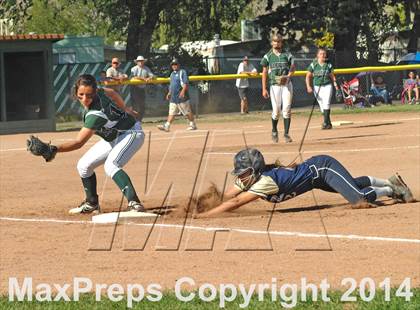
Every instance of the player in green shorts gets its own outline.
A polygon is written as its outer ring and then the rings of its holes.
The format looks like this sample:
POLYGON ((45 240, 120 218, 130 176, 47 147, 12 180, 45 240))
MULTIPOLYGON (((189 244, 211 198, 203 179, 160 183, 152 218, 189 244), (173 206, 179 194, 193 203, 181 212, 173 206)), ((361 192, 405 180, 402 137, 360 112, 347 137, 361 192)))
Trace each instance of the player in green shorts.
POLYGON ((330 107, 333 90, 332 83, 338 91, 338 85, 337 85, 335 76, 333 72, 333 67, 331 63, 327 61, 327 51, 323 48, 319 48, 317 52, 317 58, 309 66, 307 70, 306 79, 306 83, 307 91, 310 95, 313 92, 320 107, 321 112, 323 113, 324 119, 322 126, 322 129, 332 129, 332 124, 330 118, 330 113, 331 109, 330 107), (312 88, 311 81, 313 85, 312 88))
POLYGON ((274 35, 271 40, 272 50, 265 54, 261 62, 263 68, 262 77, 262 96, 267 99, 270 98, 272 106, 272 139, 276 144, 278 141, 278 135, 277 126, 281 109, 284 123, 284 138, 286 143, 292 142, 289 131, 291 120, 291 110, 293 91, 293 87, 291 81, 291 77, 295 70, 294 59, 292 55, 288 52, 283 51, 283 41, 281 35, 274 35), (267 90, 267 81, 269 82, 270 90, 270 94, 267 90))

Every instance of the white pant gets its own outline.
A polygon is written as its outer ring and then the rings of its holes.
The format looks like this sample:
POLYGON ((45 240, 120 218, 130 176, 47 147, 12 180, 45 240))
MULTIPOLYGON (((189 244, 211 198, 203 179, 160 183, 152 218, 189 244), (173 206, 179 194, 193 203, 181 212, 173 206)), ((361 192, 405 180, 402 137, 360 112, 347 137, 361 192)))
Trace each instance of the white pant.
POLYGON ((85 178, 89 177, 94 173, 94 169, 103 164, 104 164, 105 173, 112 178, 114 174, 120 170, 134 155, 141 147, 144 141, 144 133, 140 124, 140 122, 136 122, 136 124, 129 130, 120 133, 120 134, 113 142, 108 142, 102 139, 91 147, 82 157, 78 162, 77 167, 80 177, 85 178))
POLYGON ((274 120, 278 120, 280 115, 280 111, 281 109, 283 118, 291 118, 291 108, 293 92, 293 87, 291 81, 286 85, 270 85, 270 95, 272 107, 272 117, 274 120))
POLYGON ((320 107, 321 113, 325 110, 329 110, 330 108, 330 104, 332 93, 332 84, 328 84, 326 85, 318 86, 314 86, 314 93, 317 101, 320 107))

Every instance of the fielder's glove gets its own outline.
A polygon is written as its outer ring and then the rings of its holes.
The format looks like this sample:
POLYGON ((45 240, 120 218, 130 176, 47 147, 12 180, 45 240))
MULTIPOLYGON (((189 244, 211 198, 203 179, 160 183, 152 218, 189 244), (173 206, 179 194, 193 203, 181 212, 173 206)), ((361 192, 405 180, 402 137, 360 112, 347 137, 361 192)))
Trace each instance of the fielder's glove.
POLYGON ((283 76, 275 76, 276 84, 279 85, 286 85, 288 83, 289 79, 287 76, 281 75, 283 76))
POLYGON ((52 145, 49 143, 45 143, 43 142, 38 138, 32 135, 27 140, 27 150, 31 153, 36 156, 41 156, 48 162, 52 161, 54 158, 56 154, 58 149, 56 146, 52 145))

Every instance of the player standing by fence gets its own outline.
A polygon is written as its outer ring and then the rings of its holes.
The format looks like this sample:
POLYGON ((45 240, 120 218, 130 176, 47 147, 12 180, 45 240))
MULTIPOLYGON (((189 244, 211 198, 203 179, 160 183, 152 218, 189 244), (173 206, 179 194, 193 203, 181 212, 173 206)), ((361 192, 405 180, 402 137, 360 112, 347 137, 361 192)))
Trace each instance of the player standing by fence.
POLYGON ((322 129, 332 129, 332 124, 330 119, 330 115, 331 107, 330 107, 333 90, 332 87, 332 82, 338 91, 338 85, 337 85, 335 76, 333 72, 333 67, 331 63, 327 61, 327 51, 323 48, 319 48, 317 52, 317 56, 315 60, 310 64, 307 70, 306 79, 305 78, 307 90, 308 94, 314 93, 316 99, 320 107, 321 113, 323 113, 324 119, 322 126, 322 129), (311 81, 314 84, 312 89, 311 81))
POLYGON ((288 52, 283 52, 283 39, 279 34, 273 36, 271 40, 272 50, 265 54, 261 62, 263 68, 262 75, 262 94, 265 99, 271 98, 272 108, 272 139, 276 144, 278 141, 278 135, 277 126, 281 108, 284 122, 284 134, 285 142, 288 143, 292 142, 289 131, 291 120, 291 108, 293 92, 293 87, 290 79, 295 70, 294 60, 292 55, 288 52), (269 94, 267 90, 267 80, 269 80, 270 90, 269 94))
MULTIPOLYGON (((139 85, 132 85, 130 88, 130 92, 132 100, 132 106, 139 114, 138 118, 141 122, 145 114, 146 86, 144 83, 139 85)), ((143 56, 139 56, 134 60, 137 65, 131 68, 131 78, 134 80, 139 80, 147 82, 154 78, 154 74, 151 72, 150 68, 145 65, 146 60, 143 56)))
MULTIPOLYGON (((236 81, 236 87, 238 88, 238 92, 241 102, 241 114, 246 114, 249 112, 248 109, 248 94, 249 82, 247 78, 238 78, 236 81)), ((250 62, 249 64, 249 60, 247 56, 245 56, 242 61, 239 65, 237 70, 237 74, 257 74, 257 70, 250 62)))

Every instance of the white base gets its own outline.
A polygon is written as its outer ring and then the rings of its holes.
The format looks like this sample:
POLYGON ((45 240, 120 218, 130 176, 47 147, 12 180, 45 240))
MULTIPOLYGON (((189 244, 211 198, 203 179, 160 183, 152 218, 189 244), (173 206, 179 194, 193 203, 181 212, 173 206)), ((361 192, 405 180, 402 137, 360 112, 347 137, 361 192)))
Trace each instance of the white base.
POLYGON ((332 124, 333 127, 338 127, 344 125, 350 125, 354 123, 351 121, 333 121, 332 124))
POLYGON ((159 216, 159 215, 152 213, 143 212, 129 211, 125 211, 123 212, 117 212, 105 213, 93 216, 92 217, 92 222, 95 223, 116 223, 119 218, 136 218, 143 217, 154 218, 159 216))

